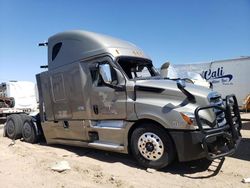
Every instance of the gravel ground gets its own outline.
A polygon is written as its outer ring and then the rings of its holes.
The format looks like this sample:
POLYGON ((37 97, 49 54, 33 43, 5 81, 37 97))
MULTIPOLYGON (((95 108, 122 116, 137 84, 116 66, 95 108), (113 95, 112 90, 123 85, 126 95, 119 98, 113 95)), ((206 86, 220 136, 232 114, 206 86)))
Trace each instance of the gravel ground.
MULTIPOLYGON (((1 124, 0 129, 0 187, 8 188, 23 187, 27 188, 32 187, 56 187, 60 188, 77 187, 161 187, 203 187, 250 187, 250 184, 245 184, 241 182, 243 178, 250 178, 250 122, 244 122, 242 133, 243 138, 237 151, 233 156, 224 158, 226 160, 216 160, 212 162, 205 160, 200 160, 182 163, 176 162, 163 170, 150 173, 139 167, 133 159, 127 155, 107 152, 97 150, 73 147, 61 146, 49 146, 44 143, 40 144, 29 144, 18 140, 13 143, 12 140, 2 136, 3 130, 1 124), (51 168, 56 162, 66 160, 72 169, 59 173, 51 170, 51 168)), ((250 113, 243 116, 250 119, 250 113)))

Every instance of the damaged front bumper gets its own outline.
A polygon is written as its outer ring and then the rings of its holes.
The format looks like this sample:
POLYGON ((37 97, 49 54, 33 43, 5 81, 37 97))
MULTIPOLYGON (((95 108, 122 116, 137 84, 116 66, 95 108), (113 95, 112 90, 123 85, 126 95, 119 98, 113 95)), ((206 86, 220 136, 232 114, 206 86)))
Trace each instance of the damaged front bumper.
POLYGON ((211 105, 202 107, 198 107, 195 111, 196 122, 202 134, 201 144, 205 154, 205 157, 210 160, 213 160, 217 158, 220 158, 231 155, 235 152, 240 142, 241 138, 240 130, 242 125, 236 97, 233 95, 228 95, 224 100, 224 106, 211 105), (224 112, 226 121, 225 125, 207 129, 203 128, 206 126, 202 121, 202 119, 198 113, 203 110, 207 110, 208 109, 212 109, 216 111, 224 112))

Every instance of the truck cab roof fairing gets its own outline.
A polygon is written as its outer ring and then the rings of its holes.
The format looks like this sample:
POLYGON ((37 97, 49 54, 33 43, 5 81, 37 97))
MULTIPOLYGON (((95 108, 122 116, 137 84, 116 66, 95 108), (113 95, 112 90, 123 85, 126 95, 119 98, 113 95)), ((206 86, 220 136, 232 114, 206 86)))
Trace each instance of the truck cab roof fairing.
POLYGON ((105 35, 95 33, 86 31, 74 30, 76 31, 70 31, 59 33, 53 36, 48 39, 48 65, 50 70, 55 69, 64 65, 83 59, 93 56, 105 53, 111 53, 114 57, 123 56, 130 56, 139 57, 143 58, 150 59, 147 55, 145 55, 143 51, 133 44, 129 42, 118 39, 105 35), (54 46, 58 44, 58 43, 62 43, 62 45, 56 56, 56 58, 52 59, 53 50, 54 46))

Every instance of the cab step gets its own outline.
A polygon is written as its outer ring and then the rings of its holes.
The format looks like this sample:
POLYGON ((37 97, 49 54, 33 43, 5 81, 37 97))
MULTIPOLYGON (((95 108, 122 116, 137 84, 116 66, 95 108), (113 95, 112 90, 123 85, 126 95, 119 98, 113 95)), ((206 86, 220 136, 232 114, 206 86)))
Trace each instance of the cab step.
POLYGON ((106 142, 99 141, 95 141, 88 144, 88 146, 92 148, 101 149, 103 149, 111 151, 123 151, 125 149, 124 146, 117 144, 106 142))

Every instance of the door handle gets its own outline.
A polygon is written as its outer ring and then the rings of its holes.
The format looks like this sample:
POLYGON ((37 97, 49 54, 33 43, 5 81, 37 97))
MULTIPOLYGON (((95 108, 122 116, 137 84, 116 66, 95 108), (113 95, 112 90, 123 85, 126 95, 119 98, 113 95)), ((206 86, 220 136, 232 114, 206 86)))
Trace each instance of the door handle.
POLYGON ((98 106, 99 105, 93 105, 93 110, 96 115, 99 113, 98 106))
POLYGON ((69 124, 68 121, 64 121, 63 123, 63 127, 66 129, 69 128, 69 124))

